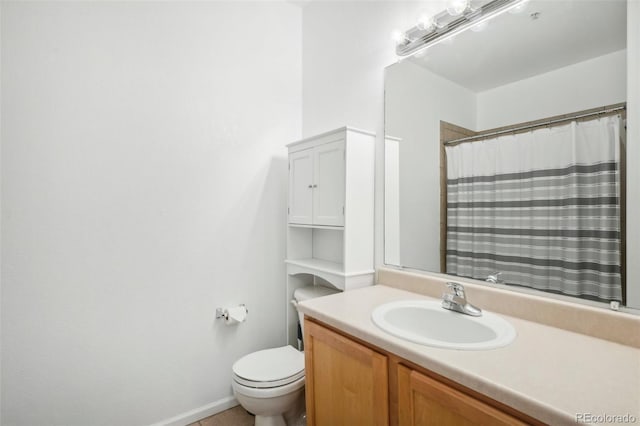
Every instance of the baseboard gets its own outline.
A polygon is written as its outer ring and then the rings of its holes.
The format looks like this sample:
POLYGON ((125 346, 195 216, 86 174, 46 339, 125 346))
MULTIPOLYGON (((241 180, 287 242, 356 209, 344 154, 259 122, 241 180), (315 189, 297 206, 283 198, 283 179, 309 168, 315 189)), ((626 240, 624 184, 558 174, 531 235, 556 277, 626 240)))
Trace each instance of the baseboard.
POLYGON ((235 397, 231 396, 227 397, 203 406, 178 415, 168 419, 155 423, 149 426, 185 426, 207 417, 237 406, 239 404, 235 397))

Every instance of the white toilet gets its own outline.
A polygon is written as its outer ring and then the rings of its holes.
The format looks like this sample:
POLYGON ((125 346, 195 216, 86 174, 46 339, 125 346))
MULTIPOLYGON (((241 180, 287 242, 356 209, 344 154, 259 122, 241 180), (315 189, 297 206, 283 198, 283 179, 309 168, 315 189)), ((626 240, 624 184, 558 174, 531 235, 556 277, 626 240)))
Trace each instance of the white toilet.
MULTIPOLYGON (((287 426, 286 418, 291 421, 304 412, 304 354, 290 345, 258 351, 247 355, 234 362, 232 387, 237 400, 247 411, 255 415, 255 426, 287 426)), ((338 290, 320 286, 298 288, 294 293, 295 304, 304 300, 336 293, 338 290)), ((303 315, 299 312, 300 323, 303 324, 303 315)))

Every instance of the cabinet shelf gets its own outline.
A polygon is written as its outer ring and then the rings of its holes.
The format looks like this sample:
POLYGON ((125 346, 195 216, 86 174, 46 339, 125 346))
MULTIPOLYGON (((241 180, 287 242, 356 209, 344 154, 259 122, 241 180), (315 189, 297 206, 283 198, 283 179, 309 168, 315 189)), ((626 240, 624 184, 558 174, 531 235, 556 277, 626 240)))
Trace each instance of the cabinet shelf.
POLYGON ((285 264, 294 265, 303 268, 320 272, 324 272, 340 276, 346 278, 375 273, 375 269, 345 272, 342 264, 325 260, 312 258, 308 258, 306 259, 285 259, 285 264))
POLYGON ((345 276, 344 269, 342 264, 335 262, 328 261, 320 259, 308 258, 304 259, 288 259, 284 262, 290 265, 294 265, 316 271, 329 273, 332 274, 345 276))
POLYGON ((344 267, 341 263, 333 262, 321 259, 311 258, 303 259, 289 259, 285 260, 287 267, 287 273, 289 277, 295 276, 299 274, 307 274, 321 278, 340 290, 344 290, 358 288, 372 284, 373 276, 375 272, 373 269, 369 270, 362 270, 345 272, 344 267))
POLYGON ((297 224, 293 223, 289 223, 288 225, 289 227, 300 228, 308 228, 319 229, 338 230, 344 230, 344 226, 337 226, 319 225, 297 224))

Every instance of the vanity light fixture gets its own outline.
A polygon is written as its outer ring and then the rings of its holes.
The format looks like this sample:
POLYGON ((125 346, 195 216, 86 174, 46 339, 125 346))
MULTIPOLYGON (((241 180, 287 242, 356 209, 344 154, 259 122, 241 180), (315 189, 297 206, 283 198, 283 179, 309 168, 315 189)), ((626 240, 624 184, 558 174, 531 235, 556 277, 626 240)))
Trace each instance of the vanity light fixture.
POLYGON ((422 13, 418 18, 416 26, 419 30, 429 31, 433 30, 436 25, 435 18, 427 13, 422 13))
POLYGON ((412 40, 408 39, 406 34, 399 30, 393 30, 390 35, 391 39, 396 42, 397 46, 403 43, 410 43, 411 41, 412 40))
POLYGON ((461 15, 469 8, 470 4, 469 0, 450 0, 447 2, 446 9, 447 13, 452 16, 457 16, 461 15))
POLYGON ((402 57, 407 57, 444 41, 452 38, 468 29, 482 25, 488 21, 510 10, 523 6, 529 0, 493 0, 473 9, 469 0, 452 0, 447 3, 447 9, 437 14, 430 19, 426 16, 420 16, 418 24, 403 33, 398 31, 395 32, 396 54, 402 57))

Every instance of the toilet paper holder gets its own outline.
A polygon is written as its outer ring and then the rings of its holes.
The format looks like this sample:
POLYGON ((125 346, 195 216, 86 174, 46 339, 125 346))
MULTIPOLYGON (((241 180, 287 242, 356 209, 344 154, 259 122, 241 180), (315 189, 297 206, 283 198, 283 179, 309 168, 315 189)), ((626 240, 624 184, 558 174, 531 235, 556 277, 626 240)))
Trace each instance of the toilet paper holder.
MULTIPOLYGON (((226 320, 230 319, 229 318, 228 308, 216 308, 216 319, 224 318, 226 320)), ((243 307, 244 308, 246 313, 248 313, 248 309, 247 309, 245 304, 240 304, 239 307, 243 307)))

